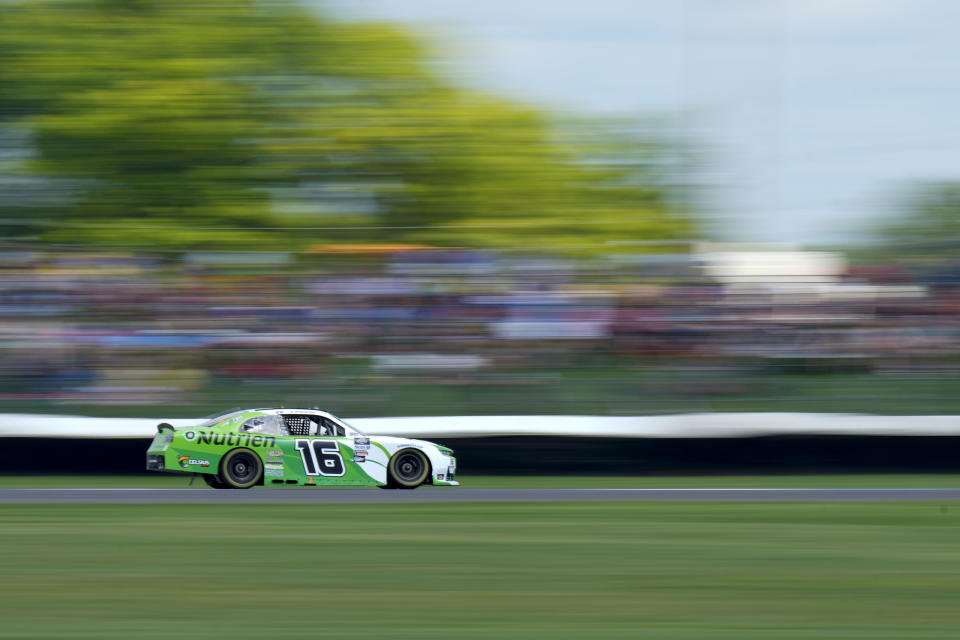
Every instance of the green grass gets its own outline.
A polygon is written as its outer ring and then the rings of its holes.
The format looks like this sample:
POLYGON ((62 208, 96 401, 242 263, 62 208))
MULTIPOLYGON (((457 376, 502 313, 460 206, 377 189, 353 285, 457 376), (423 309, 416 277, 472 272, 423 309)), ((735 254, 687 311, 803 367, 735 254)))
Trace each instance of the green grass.
POLYGON ((0 505, 0 636, 16 638, 320 638, 465 639, 660 638, 671 639, 956 638, 960 617, 956 604, 960 595, 960 504, 902 503, 568 503, 508 504, 212 505, 0 505))
MULTIPOLYGON (((474 489, 503 488, 956 488, 960 487, 960 475, 934 474, 897 474, 883 475, 851 474, 846 475, 762 476, 553 476, 476 476, 464 475, 459 478, 462 487, 474 489)), ((187 488, 191 480, 188 476, 147 472, 133 476, 0 476, 0 488, 187 488)), ((200 478, 193 482, 193 488, 208 488, 200 478)), ((437 487, 428 490, 456 491, 454 489, 437 487)))

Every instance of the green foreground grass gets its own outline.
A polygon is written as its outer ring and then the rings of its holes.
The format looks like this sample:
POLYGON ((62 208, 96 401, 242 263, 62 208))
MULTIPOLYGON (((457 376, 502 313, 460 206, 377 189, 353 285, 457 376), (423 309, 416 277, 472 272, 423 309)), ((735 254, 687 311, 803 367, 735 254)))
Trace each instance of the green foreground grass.
POLYGON ((956 604, 960 595, 960 504, 902 503, 694 503, 563 502, 514 504, 212 505, 0 505, 0 636, 22 638, 228 637, 233 639, 314 637, 420 639, 697 638, 956 638, 960 617, 956 604))
MULTIPOLYGON (((471 489, 512 488, 956 488, 960 487, 960 475, 936 474, 889 474, 885 475, 852 474, 848 475, 696 476, 476 476, 464 475, 459 478, 462 487, 471 489)), ((119 476, 78 475, 72 476, 0 476, 0 488, 188 488, 207 489, 206 485, 199 477, 191 483, 191 478, 185 475, 145 473, 139 475, 119 476)), ((448 491, 457 489, 427 487, 420 490, 437 490, 448 491)))

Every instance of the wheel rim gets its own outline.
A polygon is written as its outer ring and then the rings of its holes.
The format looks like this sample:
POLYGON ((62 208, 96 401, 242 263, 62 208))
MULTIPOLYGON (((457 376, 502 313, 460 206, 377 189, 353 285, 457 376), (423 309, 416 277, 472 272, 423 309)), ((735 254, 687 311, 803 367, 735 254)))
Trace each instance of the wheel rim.
POLYGON ((240 454, 230 461, 230 474, 235 482, 242 483, 247 483, 253 479, 255 471, 255 467, 245 454, 240 454))
POLYGON ((424 462, 421 455, 411 452, 402 454, 397 460, 395 467, 398 480, 406 482, 414 482, 420 479, 423 473, 424 467, 424 462))

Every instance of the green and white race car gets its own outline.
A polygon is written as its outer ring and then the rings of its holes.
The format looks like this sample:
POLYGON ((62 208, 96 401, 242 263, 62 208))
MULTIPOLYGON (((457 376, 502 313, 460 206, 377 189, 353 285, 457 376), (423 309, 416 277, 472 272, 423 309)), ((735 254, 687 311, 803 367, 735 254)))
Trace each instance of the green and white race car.
POLYGON ((451 449, 427 441, 389 436, 368 436, 329 413, 313 409, 250 409, 231 412, 208 419, 195 426, 177 428, 162 422, 147 452, 147 470, 201 475, 210 487, 243 489, 258 485, 307 486, 374 486, 393 489, 413 489, 422 484, 456 487, 456 462, 451 449))

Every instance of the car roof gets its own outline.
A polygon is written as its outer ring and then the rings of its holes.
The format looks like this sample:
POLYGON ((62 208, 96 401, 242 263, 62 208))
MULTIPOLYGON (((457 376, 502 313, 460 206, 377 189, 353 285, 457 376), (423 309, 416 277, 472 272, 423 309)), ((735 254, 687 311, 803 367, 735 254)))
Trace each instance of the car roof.
POLYGON ((334 416, 331 413, 314 408, 298 408, 294 407, 288 408, 284 407, 280 408, 263 408, 251 409, 247 411, 282 413, 306 413, 327 416, 334 416))

